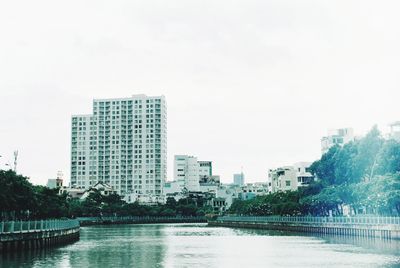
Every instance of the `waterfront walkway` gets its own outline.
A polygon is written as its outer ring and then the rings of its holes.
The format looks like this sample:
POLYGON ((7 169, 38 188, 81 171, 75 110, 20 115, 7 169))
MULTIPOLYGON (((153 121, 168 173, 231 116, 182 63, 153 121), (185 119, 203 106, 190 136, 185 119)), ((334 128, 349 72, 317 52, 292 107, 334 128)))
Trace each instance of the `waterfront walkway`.
POLYGON ((301 232, 320 233, 340 235, 345 235, 369 237, 378 237, 388 239, 400 239, 400 217, 317 217, 305 216, 301 217, 268 216, 223 216, 214 221, 210 221, 208 225, 215 226, 253 228, 277 230, 296 231, 301 232))
POLYGON ((0 222, 0 252, 5 251, 10 251, 22 249, 30 249, 47 247, 59 244, 67 243, 73 241, 79 240, 79 233, 80 225, 78 220, 70 220, 49 220, 27 221, 16 221, 0 222))

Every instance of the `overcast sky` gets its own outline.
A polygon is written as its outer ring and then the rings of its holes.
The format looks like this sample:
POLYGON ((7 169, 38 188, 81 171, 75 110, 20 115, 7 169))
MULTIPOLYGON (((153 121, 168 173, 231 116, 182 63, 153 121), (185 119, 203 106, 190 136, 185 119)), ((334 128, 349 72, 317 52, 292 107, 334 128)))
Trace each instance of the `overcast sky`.
POLYGON ((400 119, 400 28, 400 1, 321 1, 250 0, 242 1, 150 1, 81 1, 0 1, 0 156, 0 168, 12 160, 12 150, 19 149, 18 172, 30 177, 33 183, 44 183, 62 169, 69 181, 70 135, 70 119, 72 114, 91 113, 93 98, 129 97, 134 94, 166 95, 168 109, 168 179, 172 179, 173 154, 193 154, 201 160, 213 160, 215 173, 221 175, 222 181, 231 182, 233 173, 244 170, 247 181, 266 181, 267 169, 300 161, 312 161, 320 157, 320 139, 329 128, 353 127, 358 134, 364 134, 376 123, 386 132, 388 123, 400 119))

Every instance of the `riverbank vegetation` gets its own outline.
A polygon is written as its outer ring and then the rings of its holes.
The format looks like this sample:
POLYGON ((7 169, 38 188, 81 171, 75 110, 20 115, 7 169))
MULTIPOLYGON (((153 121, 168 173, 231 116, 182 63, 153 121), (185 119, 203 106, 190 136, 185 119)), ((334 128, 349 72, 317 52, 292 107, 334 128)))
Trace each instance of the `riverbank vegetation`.
POLYGON ((241 201, 235 200, 228 213, 247 215, 320 215, 325 216, 330 214, 342 216, 346 209, 351 214, 367 214, 391 216, 400 214, 400 143, 392 139, 384 139, 375 126, 366 136, 344 145, 343 147, 337 146, 333 147, 311 166, 311 170, 318 179, 307 187, 294 191, 273 193, 265 196, 259 196, 252 200, 241 201))
POLYGON ((182 199, 177 202, 173 198, 169 198, 165 205, 146 206, 137 203, 127 204, 118 194, 104 195, 94 189, 86 199, 82 200, 70 198, 67 194, 59 194, 59 189, 52 189, 42 186, 36 186, 31 184, 28 178, 17 174, 11 170, 5 171, 0 169, 0 220, 52 219, 57 218, 91 217, 110 216, 202 216, 213 210, 208 207, 203 199, 188 198, 182 199))

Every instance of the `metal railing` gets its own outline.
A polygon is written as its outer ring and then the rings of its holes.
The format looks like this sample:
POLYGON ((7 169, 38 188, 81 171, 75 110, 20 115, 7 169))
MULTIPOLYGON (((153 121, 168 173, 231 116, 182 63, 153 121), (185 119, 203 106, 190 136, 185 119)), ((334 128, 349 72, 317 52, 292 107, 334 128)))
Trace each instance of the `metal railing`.
POLYGON ((109 221, 113 222, 122 221, 134 221, 132 222, 139 221, 156 221, 177 220, 206 220, 206 218, 204 217, 198 216, 200 217, 184 216, 177 217, 175 216, 104 216, 102 217, 79 217, 76 219, 80 222, 86 222, 109 221))
POLYGON ((41 220, 37 221, 14 221, 0 222, 0 235, 3 234, 21 233, 36 232, 71 229, 74 228, 78 228, 80 225, 78 220, 41 220))
POLYGON ((337 217, 324 217, 302 216, 221 216, 223 217, 218 217, 217 221, 238 222, 253 222, 276 223, 295 223, 306 224, 323 223, 346 224, 373 225, 400 225, 400 217, 361 217, 363 216, 347 217, 343 216, 337 217))

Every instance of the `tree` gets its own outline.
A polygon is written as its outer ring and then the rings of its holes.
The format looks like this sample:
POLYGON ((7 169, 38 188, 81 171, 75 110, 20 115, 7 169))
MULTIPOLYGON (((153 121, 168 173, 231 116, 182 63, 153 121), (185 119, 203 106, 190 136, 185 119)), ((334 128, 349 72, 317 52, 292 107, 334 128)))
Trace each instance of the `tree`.
POLYGON ((395 140, 391 139, 386 141, 385 141, 378 156, 375 172, 375 173, 380 175, 384 175, 388 173, 392 173, 392 174, 400 171, 400 143, 395 140))
POLYGON ((346 144, 341 148, 337 151, 334 157, 334 175, 335 179, 333 184, 351 183, 357 180, 355 173, 355 159, 358 153, 358 143, 354 142, 351 142, 346 144))
POLYGON ((58 189, 51 189, 47 187, 41 186, 34 186, 34 191, 35 195, 34 195, 36 206, 37 206, 33 213, 34 217, 39 218, 46 219, 59 218, 64 216, 68 214, 68 209, 69 211, 67 200, 67 196, 64 194, 59 196, 58 189))
POLYGON ((335 146, 331 148, 330 148, 328 152, 323 155, 320 160, 314 162, 310 167, 311 171, 325 184, 327 185, 331 185, 335 183, 336 181, 335 171, 336 165, 335 167, 336 161, 336 155, 340 150, 340 146, 335 146))
POLYGON ((34 197, 34 190, 32 184, 28 180, 28 178, 23 176, 17 175, 14 171, 8 170, 9 171, 0 170, 0 210, 2 213, 2 218, 17 218, 26 217, 28 211, 34 211, 37 207, 36 200, 34 197))
POLYGON ((354 159, 354 172, 353 181, 357 182, 364 178, 370 179, 374 175, 374 171, 383 142, 381 135, 376 125, 372 129, 364 138, 360 140, 358 147, 357 154, 354 159))

